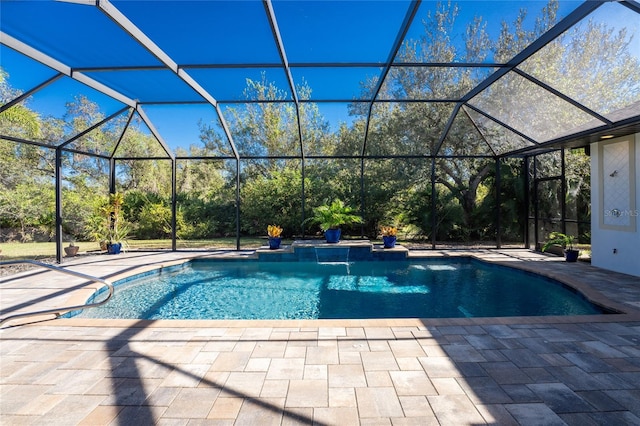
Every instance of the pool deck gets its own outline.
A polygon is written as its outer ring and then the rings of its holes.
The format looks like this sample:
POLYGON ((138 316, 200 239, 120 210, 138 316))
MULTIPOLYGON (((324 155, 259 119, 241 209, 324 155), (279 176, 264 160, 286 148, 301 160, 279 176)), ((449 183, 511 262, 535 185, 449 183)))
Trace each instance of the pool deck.
MULTIPOLYGON (((599 269, 583 263, 568 264, 560 258, 523 250, 495 250, 411 251, 409 256, 454 256, 467 255, 536 272, 567 282, 594 302, 619 310, 624 314, 568 317, 358 320, 213 321, 169 320, 162 321, 71 319, 44 320, 20 326, 5 325, 0 332, 0 425, 99 425, 284 425, 303 424, 326 425, 553 425, 640 424, 640 278, 599 269)), ((0 278, 0 307, 3 317, 17 312, 80 303, 97 287, 57 272, 36 269, 0 278)), ((116 256, 102 255, 71 258, 62 267, 112 280, 141 271, 182 262, 194 257, 251 257, 253 252, 130 252, 116 256)))

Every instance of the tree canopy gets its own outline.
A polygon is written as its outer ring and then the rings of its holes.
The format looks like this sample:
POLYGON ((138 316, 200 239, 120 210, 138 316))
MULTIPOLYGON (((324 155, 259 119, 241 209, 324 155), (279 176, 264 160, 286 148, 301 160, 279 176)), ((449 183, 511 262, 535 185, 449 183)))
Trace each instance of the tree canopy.
MULTIPOLYGON (((551 42, 464 104, 451 101, 469 92, 496 70, 487 66, 446 66, 452 63, 506 62, 557 23, 558 2, 551 0, 535 17, 533 26, 526 23, 530 11, 522 9, 513 22, 503 22, 495 39, 490 36, 485 19, 478 15, 467 23, 464 41, 454 37, 461 6, 453 2, 441 3, 421 20, 424 30, 420 37, 404 40, 383 84, 372 78, 359 82, 364 94, 380 88, 375 103, 351 102, 348 121, 333 129, 318 103, 310 102, 314 89, 306 80, 294 87, 300 103, 292 103, 288 87, 280 87, 263 72, 258 79, 247 78, 242 101, 221 107, 224 121, 199 122, 200 144, 177 152, 176 171, 177 230, 179 238, 192 239, 234 235, 237 226, 244 235, 263 235, 268 224, 276 223, 284 227, 284 237, 315 233, 318 229, 306 221, 316 206, 339 199, 358 209, 365 223, 350 231, 376 238, 380 225, 399 225, 405 236, 451 241, 495 240, 497 211, 502 212, 502 234, 515 241, 522 240, 528 215, 524 203, 524 177, 527 172, 521 159, 497 157, 512 150, 573 132, 594 118, 575 102, 608 115, 640 98, 640 59, 631 52, 632 37, 625 28, 618 29, 587 19, 551 42), (240 210, 240 224, 236 224, 235 209, 240 210), (236 148, 241 160, 235 160, 232 147, 236 148), (228 127, 233 141, 222 130, 228 127)), ((109 157, 117 159, 117 190, 125 194, 125 212, 135 238, 165 238, 170 236, 172 167, 162 148, 138 116, 126 111, 87 133, 82 133, 107 117, 97 103, 78 95, 67 107, 63 118, 44 116, 30 108, 29 98, 0 113, 0 173, 0 226, 11 230, 4 238, 32 239, 36 228, 52 232, 53 186, 55 147, 64 142, 64 228, 71 238, 89 239, 92 207, 104 201, 108 186, 109 157), (18 143, 8 137, 41 143, 18 143)), ((588 188, 588 160, 576 157, 569 168, 567 198, 572 206, 584 205, 588 188)), ((8 84, 6 72, 0 70, 0 99, 4 105, 21 94, 8 84)), ((558 158, 542 157, 536 166, 558 170, 558 158)))

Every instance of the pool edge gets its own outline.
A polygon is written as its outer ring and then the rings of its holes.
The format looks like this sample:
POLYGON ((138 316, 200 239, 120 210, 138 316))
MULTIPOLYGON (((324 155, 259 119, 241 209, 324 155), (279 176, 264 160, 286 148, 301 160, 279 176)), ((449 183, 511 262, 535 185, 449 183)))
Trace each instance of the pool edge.
MULTIPOLYGON (((560 282, 574 290, 588 301, 600 307, 614 311, 614 313, 588 315, 487 317, 465 318, 399 318, 377 319, 320 319, 286 320, 154 320, 58 318, 55 323, 79 326, 117 326, 164 327, 187 326, 204 327, 318 327, 325 323, 332 327, 337 322, 354 324, 353 326, 364 327, 363 323, 376 327, 430 325, 479 325, 497 322, 507 324, 534 323, 557 323, 631 321, 640 321, 640 310, 629 305, 613 301, 587 283, 575 278, 575 267, 586 267, 586 265, 562 263, 562 267, 547 270, 538 268, 542 264, 557 265, 562 259, 546 258, 542 260, 526 260, 506 256, 499 252, 488 250, 466 250, 462 251, 448 250, 431 251, 421 250, 410 250, 407 260, 465 257, 499 266, 521 270, 560 282)), ((201 253, 150 265, 144 265, 114 274, 110 278, 113 282, 129 278, 135 275, 165 269, 200 259, 227 260, 231 261, 246 260, 256 261, 255 257, 247 253, 241 253, 236 256, 217 253, 201 253)), ((79 297, 82 304, 87 299, 79 297)))

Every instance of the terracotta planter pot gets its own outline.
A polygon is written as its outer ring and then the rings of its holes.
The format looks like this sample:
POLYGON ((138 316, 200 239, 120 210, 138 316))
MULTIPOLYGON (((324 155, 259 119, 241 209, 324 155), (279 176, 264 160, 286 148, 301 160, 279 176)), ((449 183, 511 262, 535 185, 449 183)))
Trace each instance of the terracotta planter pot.
POLYGON ((64 250, 67 257, 73 257, 77 255, 79 248, 78 246, 67 246, 69 247, 64 247, 64 250))

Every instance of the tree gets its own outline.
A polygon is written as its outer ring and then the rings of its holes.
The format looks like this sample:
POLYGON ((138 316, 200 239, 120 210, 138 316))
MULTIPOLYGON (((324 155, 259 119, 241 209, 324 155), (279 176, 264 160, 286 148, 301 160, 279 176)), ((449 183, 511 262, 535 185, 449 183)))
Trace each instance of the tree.
MULTIPOLYGON (((22 144, 6 140, 0 140, 0 188, 4 191, 10 191, 26 179, 33 175, 33 171, 41 169, 39 148, 32 145, 22 144)), ((40 116, 27 107, 27 100, 0 113, 0 134, 17 137, 27 140, 37 140, 42 137, 42 128, 40 116)), ((8 82, 8 74, 0 67, 0 103, 4 105, 19 96, 20 92, 12 88, 8 82)))
MULTIPOLYGON (((371 139, 368 146, 368 153, 372 155, 445 155, 457 154, 459 148, 463 148, 470 135, 482 143, 474 142, 474 147, 485 143, 470 121, 463 121, 451 130, 446 140, 451 143, 443 150, 440 145, 440 137, 454 110, 449 103, 420 103, 399 103, 384 107, 376 107, 370 126, 371 139)), ((397 62, 423 63, 428 62, 450 62, 460 57, 481 60, 489 54, 491 46, 482 19, 478 16, 468 25, 466 42, 460 46, 452 42, 453 29, 459 10, 458 5, 438 3, 434 12, 427 15, 423 21, 425 31, 419 39, 406 41, 398 54, 397 62)), ((397 67, 388 76, 383 88, 388 92, 381 95, 410 99, 443 99, 455 97, 467 92, 477 84, 482 76, 473 69, 397 67)), ((481 163, 457 158, 453 160, 439 160, 438 165, 439 174, 436 181, 447 189, 457 199, 457 203, 464 211, 462 228, 472 228, 471 216, 476 204, 476 196, 478 188, 491 169, 491 163, 481 163)), ((412 186, 409 176, 423 185, 430 180, 431 161, 411 162, 411 170, 406 170, 405 178, 400 180, 398 191, 412 186)), ((369 180, 373 181, 388 181, 379 169, 369 180)), ((483 154, 467 150, 467 155, 483 154)), ((424 199, 425 209, 430 203, 430 199, 424 199)), ((368 206, 377 201, 372 199, 368 206)))
MULTIPOLYGON (((302 223, 300 189, 302 185, 302 176, 300 170, 289 169, 275 170, 268 176, 258 177, 243 185, 241 192, 241 226, 243 231, 253 235, 264 235, 269 224, 276 224, 282 227, 284 236, 289 236, 300 233, 302 223)), ((306 187, 311 184, 307 178, 306 187)))
POLYGON ((27 182, 16 185, 11 191, 0 191, 0 217, 2 217, 1 225, 11 227, 18 226, 21 242, 32 241, 34 229, 44 225, 47 234, 51 233, 51 224, 49 212, 53 212, 54 206, 54 196, 52 187, 47 188, 27 182))
MULTIPOLYGON (((46 150, 35 145, 4 140, 0 140, 0 226, 18 229, 20 241, 29 241, 33 239, 35 230, 43 229, 48 236, 51 232, 51 220, 54 202, 53 182, 51 178, 53 170, 51 159, 46 150)), ((43 137, 44 128, 41 116, 28 108, 28 100, 7 109, 0 116, 0 134, 17 137, 26 140, 38 140, 43 137)), ((7 73, 0 68, 0 102, 4 105, 21 94, 9 85, 7 73)))

